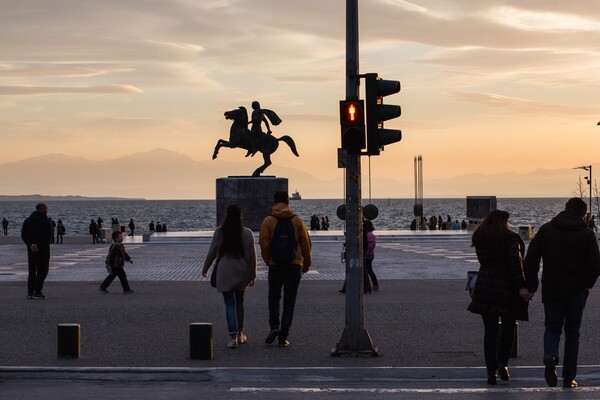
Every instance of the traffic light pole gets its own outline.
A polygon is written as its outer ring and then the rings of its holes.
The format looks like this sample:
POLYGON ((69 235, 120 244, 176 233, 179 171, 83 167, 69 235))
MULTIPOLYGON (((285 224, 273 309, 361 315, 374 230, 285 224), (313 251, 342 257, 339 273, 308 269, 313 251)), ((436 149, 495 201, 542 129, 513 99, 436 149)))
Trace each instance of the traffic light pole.
MULTIPOLYGON (((345 327, 339 342, 333 350, 332 355, 356 355, 379 356, 379 351, 373 345, 370 337, 365 327, 364 298, 364 269, 361 185, 361 154, 349 151, 345 153, 346 221, 346 266, 346 290, 345 327)), ((358 33, 358 0, 346 0, 346 100, 359 100, 359 56, 358 33)))

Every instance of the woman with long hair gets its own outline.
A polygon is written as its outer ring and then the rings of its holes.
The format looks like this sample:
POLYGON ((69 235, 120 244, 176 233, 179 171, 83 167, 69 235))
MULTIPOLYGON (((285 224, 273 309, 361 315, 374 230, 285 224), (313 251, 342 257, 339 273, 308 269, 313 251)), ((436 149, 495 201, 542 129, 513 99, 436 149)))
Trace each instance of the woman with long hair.
POLYGON ((514 339, 514 333, 516 320, 528 321, 528 302, 532 296, 526 287, 523 266, 524 244, 520 236, 510 230, 508 221, 510 213, 500 210, 494 210, 484 219, 474 232, 472 238, 472 245, 475 249, 480 266, 471 301, 467 310, 481 315, 484 323, 484 352, 488 384, 495 385, 498 374, 502 380, 508 381, 510 377, 507 366, 514 339), (500 331, 500 340, 497 339, 500 331))
POLYGON ((247 338, 243 331, 244 325, 244 294, 248 286, 254 285, 257 265, 254 236, 251 230, 243 226, 241 208, 237 205, 232 205, 227 208, 227 213, 224 223, 215 230, 210 247, 203 266, 202 275, 206 277, 211 266, 215 261, 216 275, 216 289, 223 294, 226 309, 226 317, 230 339, 227 345, 230 348, 237 348, 239 344, 246 344, 247 338))

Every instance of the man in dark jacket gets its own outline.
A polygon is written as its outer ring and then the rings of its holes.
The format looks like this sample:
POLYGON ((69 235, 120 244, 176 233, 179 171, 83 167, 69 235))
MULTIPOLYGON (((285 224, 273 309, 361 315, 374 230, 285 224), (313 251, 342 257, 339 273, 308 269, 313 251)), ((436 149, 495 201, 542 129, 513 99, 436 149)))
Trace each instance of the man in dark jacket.
POLYGON ((42 292, 43 286, 49 270, 50 250, 50 243, 53 237, 51 220, 47 217, 48 207, 45 203, 38 203, 35 210, 24 222, 22 227, 21 236, 22 240, 27 246, 29 275, 28 278, 28 299, 43 299, 47 297, 42 292))
POLYGON ((558 352, 561 333, 564 324, 565 338, 563 369, 563 387, 568 388, 577 387, 576 376, 580 329, 583 313, 590 288, 593 287, 600 273, 600 255, 597 241, 594 233, 583 220, 587 210, 587 204, 580 198, 571 198, 566 204, 565 211, 560 213, 548 223, 543 225, 530 243, 525 261, 525 273, 527 285, 531 293, 538 289, 538 273, 540 266, 540 260, 543 260, 542 285, 542 299, 545 315, 544 352, 545 378, 548 385, 552 387, 557 385, 556 365, 559 361, 558 352))

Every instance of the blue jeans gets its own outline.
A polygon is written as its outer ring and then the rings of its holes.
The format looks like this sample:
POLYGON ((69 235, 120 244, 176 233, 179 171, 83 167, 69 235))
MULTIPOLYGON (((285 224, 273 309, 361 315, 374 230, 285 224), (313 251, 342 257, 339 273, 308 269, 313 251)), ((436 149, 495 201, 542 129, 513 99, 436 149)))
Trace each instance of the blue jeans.
POLYGON ((236 335, 243 331, 244 321, 244 291, 242 290, 234 289, 233 291, 222 292, 226 308, 226 316, 229 334, 232 335, 236 335))
POLYGON ((268 277, 269 291, 268 295, 269 315, 269 323, 271 329, 280 329, 279 340, 281 342, 287 339, 293 318, 297 294, 302 275, 301 267, 297 265, 286 265, 270 266, 268 272, 268 277), (281 294, 283 288, 283 310, 281 316, 281 328, 279 318, 281 294))
POLYGON ((590 291, 587 288, 585 291, 571 298, 561 301, 549 301, 544 303, 545 317, 544 350, 544 356, 552 355, 558 360, 560 338, 564 324, 565 340, 562 378, 569 380, 575 379, 577 371, 577 365, 580 331, 581 323, 586 302, 590 291))

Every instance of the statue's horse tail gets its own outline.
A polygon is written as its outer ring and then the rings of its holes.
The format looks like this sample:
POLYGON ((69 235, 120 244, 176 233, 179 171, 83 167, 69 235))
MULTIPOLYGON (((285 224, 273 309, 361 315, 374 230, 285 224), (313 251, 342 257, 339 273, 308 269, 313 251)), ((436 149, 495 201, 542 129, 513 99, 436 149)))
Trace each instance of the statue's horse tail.
POLYGON ((299 155, 297 151, 296 146, 294 140, 289 136, 285 135, 277 139, 279 141, 283 141, 288 145, 295 156, 299 157, 299 155))

